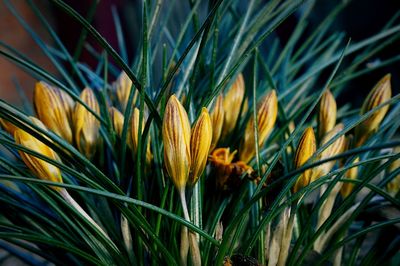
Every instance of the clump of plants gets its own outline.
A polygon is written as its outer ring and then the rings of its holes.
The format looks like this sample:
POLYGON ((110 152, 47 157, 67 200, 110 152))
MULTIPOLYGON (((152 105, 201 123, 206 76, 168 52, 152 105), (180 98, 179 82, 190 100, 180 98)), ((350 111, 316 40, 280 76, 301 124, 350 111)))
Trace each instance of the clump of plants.
MULTIPOLYGON (((32 100, 17 108, 0 99, 0 153, 0 199, 1 203, 0 236, 2 248, 30 264, 39 264, 38 257, 57 265, 307 265, 361 265, 399 263, 399 146, 399 97, 392 85, 390 73, 370 85, 360 108, 351 103, 339 104, 335 100, 351 83, 378 69, 398 61, 400 56, 375 60, 381 50, 400 38, 399 20, 394 16, 376 35, 355 43, 342 33, 331 31, 336 16, 349 2, 339 2, 316 29, 307 25, 316 5, 315 1, 188 1, 188 6, 180 8, 180 1, 144 1, 136 7, 141 10, 140 36, 136 36, 138 50, 133 58, 129 58, 119 14, 113 11, 119 49, 113 48, 85 18, 61 0, 55 0, 51 3, 83 27, 77 50, 87 49, 99 64, 93 68, 80 61, 79 53, 67 50, 34 2, 26 1, 54 41, 50 44, 44 43, 7 0, 6 5, 53 63, 58 74, 54 75, 2 41, 0 55, 21 67, 37 79, 32 100), (298 22, 285 43, 274 31, 296 12, 298 22), (179 7, 184 23, 179 25, 171 14, 179 7), (98 51, 84 42, 90 37, 102 47, 98 51)), ((93 1, 94 10, 99 1, 93 1)))

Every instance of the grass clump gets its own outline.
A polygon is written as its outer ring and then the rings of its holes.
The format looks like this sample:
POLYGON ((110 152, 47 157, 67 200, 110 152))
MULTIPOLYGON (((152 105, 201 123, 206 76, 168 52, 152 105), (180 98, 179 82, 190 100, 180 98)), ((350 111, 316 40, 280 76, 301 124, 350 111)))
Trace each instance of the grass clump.
POLYGON ((24 103, 28 108, 21 109, 0 99, 0 145, 0 199, 1 203, 0 238, 3 247, 31 264, 38 264, 36 254, 49 262, 62 265, 307 265, 311 263, 340 265, 397 263, 399 254, 399 138, 399 96, 393 88, 390 73, 371 85, 360 110, 350 101, 340 105, 336 100, 351 84, 372 72, 398 61, 399 56, 381 59, 371 67, 366 63, 375 59, 383 49, 400 38, 400 26, 396 15, 375 35, 355 43, 331 28, 336 17, 349 3, 341 1, 316 28, 308 26, 310 17, 319 4, 314 1, 188 1, 188 7, 176 2, 144 1, 136 7, 141 10, 136 56, 130 58, 118 12, 113 12, 118 41, 118 49, 113 48, 87 20, 61 0, 53 0, 52 4, 82 26, 82 33, 75 52, 67 50, 33 1, 26 1, 53 39, 53 44, 45 44, 15 9, 9 0, 5 3, 55 66, 58 74, 54 75, 2 41, 0 55, 21 67, 38 80, 34 90, 33 101, 24 103), (296 13, 298 20, 286 42, 274 31, 296 13), (79 60, 81 49, 87 49, 98 62, 94 68, 79 60), (183 24, 178 26, 172 15, 178 8, 183 24), (85 43, 89 37, 102 47, 97 50, 85 43))

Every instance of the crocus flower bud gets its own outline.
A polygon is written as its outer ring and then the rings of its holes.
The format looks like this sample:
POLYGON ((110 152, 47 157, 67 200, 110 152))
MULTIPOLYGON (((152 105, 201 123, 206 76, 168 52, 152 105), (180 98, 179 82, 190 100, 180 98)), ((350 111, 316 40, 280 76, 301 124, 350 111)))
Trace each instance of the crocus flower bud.
MULTIPOLYGON (((387 74, 379 81, 368 95, 363 104, 361 111, 361 115, 362 115, 370 111, 374 108, 383 103, 387 101, 391 98, 391 85, 390 81, 391 75, 387 74)), ((355 128, 356 146, 360 146, 375 132, 376 132, 380 124, 384 118, 390 106, 387 105, 375 111, 369 118, 365 120, 361 123, 355 128)))
POLYGON ((15 126, 15 125, 8 121, 2 118, 0 118, 0 124, 3 129, 9 133, 9 134, 14 135, 14 132, 19 128, 15 126))
POLYGON ((72 130, 69 121, 70 121, 71 105, 73 102, 71 98, 67 94, 62 92, 59 88, 53 87, 46 83, 42 81, 36 83, 33 96, 33 101, 36 112, 38 117, 47 127, 58 135, 63 138, 71 144, 73 139, 72 134, 72 130))
POLYGON ((211 143, 212 137, 212 125, 210 117, 206 108, 202 108, 202 111, 199 117, 192 130, 191 135, 190 148, 191 146, 191 169, 189 179, 189 184, 194 185, 203 172, 206 165, 211 143))
MULTIPOLYGON (((395 196, 398 192, 400 188, 400 174, 397 174, 387 185, 387 191, 393 196, 395 196)), ((399 158, 395 160, 394 160, 387 169, 387 173, 388 175, 392 173, 394 171, 400 168, 400 158, 399 158)), ((400 152, 400 145, 393 150, 393 154, 399 154, 400 152)))
POLYGON ((124 121, 124 117, 122 113, 117 109, 114 107, 110 107, 109 110, 110 118, 114 129, 117 136, 121 137, 123 128, 124 121))
MULTIPOLYGON (((258 138, 258 146, 261 147, 264 143, 271 132, 273 128, 276 121, 277 115, 278 105, 278 101, 275 90, 273 90, 267 94, 263 100, 258 110, 257 116, 258 138)), ((249 122, 248 122, 246 127, 243 141, 241 145, 240 154, 239 153, 240 160, 246 163, 250 161, 254 156, 256 151, 255 146, 254 121, 255 120, 250 118, 249 122)))
MULTIPOLYGON (((132 149, 135 155, 137 153, 138 141, 139 124, 140 118, 140 113, 139 109, 135 107, 133 111, 131 122, 131 127, 132 149)), ((142 133, 144 129, 144 121, 142 121, 142 133)))
POLYGON ((163 121, 162 132, 164 147, 164 159, 167 172, 171 178, 176 188, 181 191, 185 188, 189 175, 191 158, 190 153, 190 138, 191 132, 189 120, 186 111, 174 94, 172 95, 166 105, 163 121))
MULTIPOLYGON (((318 155, 317 160, 323 160, 336 155, 340 154, 344 150, 345 142, 345 135, 342 135, 318 155)), ((317 166, 312 170, 312 175, 311 182, 312 182, 320 177, 329 173, 337 161, 333 160, 317 166)), ((325 135, 322 139, 320 145, 323 146, 336 135, 344 129, 344 125, 340 123, 327 133, 325 135)))
POLYGON ((337 108, 336 102, 330 90, 326 90, 322 96, 321 101, 319 106, 318 119, 318 130, 319 140, 321 140, 327 132, 331 130, 335 125, 336 124, 337 108))
MULTIPOLYGON (((297 147, 294 163, 295 168, 299 168, 307 162, 311 156, 315 153, 316 149, 316 141, 314 132, 312 127, 308 127, 304 132, 301 138, 297 147)), ((312 174, 312 170, 307 168, 301 175, 296 182, 293 188, 293 192, 296 193, 300 189, 308 185, 312 174)))
MULTIPOLYGON (((343 198, 346 198, 352 191, 354 187, 354 184, 347 182, 343 184, 340 191, 340 192, 343 198)), ((356 179, 358 174, 358 168, 359 167, 355 166, 346 171, 345 176, 346 178, 351 179, 356 179)), ((354 164, 359 162, 359 157, 357 157, 353 162, 354 164)))
MULTIPOLYGON (((92 158, 95 154, 99 139, 100 121, 80 103, 77 103, 75 107, 73 119, 74 123, 75 135, 75 139, 78 150, 82 153, 88 158, 92 158)), ((98 102, 94 93, 90 88, 85 88, 81 93, 80 98, 87 106, 97 114, 100 114, 100 110, 98 102)))
POLYGON ((245 98, 243 104, 242 110, 241 111, 240 118, 245 118, 249 109, 249 103, 248 98, 245 98))
POLYGON ((238 119, 241 104, 243 100, 245 91, 245 85, 243 75, 239 74, 235 81, 225 96, 223 101, 224 117, 224 123, 222 131, 222 137, 226 137, 235 127, 238 119))
MULTIPOLYGON (((122 112, 125 112, 132 87, 132 82, 128 76, 125 72, 122 72, 118 78, 113 84, 113 86, 116 92, 118 102, 119 102, 122 112)), ((137 96, 137 94, 135 91, 134 102, 133 100, 134 103, 137 96)))
MULTIPOLYGON (((26 153, 22 151, 19 151, 20 156, 26 165, 34 174, 36 176, 41 179, 56 182, 62 183, 62 179, 61 172, 59 168, 32 155, 26 153)), ((17 129, 14 134, 15 142, 31 150, 40 154, 56 161, 60 160, 57 154, 53 150, 43 143, 28 133, 21 129, 17 129)), ((51 187, 57 191, 61 191, 61 187, 51 187)))
POLYGON ((69 120, 70 125, 72 125, 72 118, 75 105, 75 102, 70 95, 69 95, 64 91, 60 89, 56 89, 55 91, 59 97, 69 120))
POLYGON ((212 141, 210 149, 210 152, 214 150, 218 142, 221 135, 222 130, 224 121, 224 113, 223 102, 223 98, 222 94, 220 95, 219 95, 215 103, 215 105, 211 115, 212 129, 213 127, 212 133, 213 131, 212 141))

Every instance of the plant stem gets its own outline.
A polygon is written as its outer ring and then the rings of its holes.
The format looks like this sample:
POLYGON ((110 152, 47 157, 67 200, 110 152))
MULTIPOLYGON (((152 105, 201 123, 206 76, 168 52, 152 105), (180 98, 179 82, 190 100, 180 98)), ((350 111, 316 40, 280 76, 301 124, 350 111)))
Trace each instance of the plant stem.
POLYGON ((126 217, 122 215, 121 218, 121 228, 122 234, 126 249, 127 250, 130 262, 133 264, 134 262, 133 246, 131 232, 129 225, 129 223, 126 217))
POLYGON ((278 262, 277 264, 278 266, 282 266, 286 265, 286 263, 289 251, 291 241, 292 237, 294 223, 296 215, 297 206, 297 202, 295 202, 292 206, 287 209, 289 217, 289 220, 283 234, 281 245, 278 262))
MULTIPOLYGON (((192 190, 192 195, 190 199, 190 215, 191 219, 195 225, 201 228, 202 228, 202 214, 200 196, 200 182, 197 182, 194 186, 192 190)), ((200 235, 196 234, 197 241, 200 241, 199 236, 200 235)))
MULTIPOLYGON (((189 231, 188 233, 189 243, 190 253, 192 260, 192 264, 195 266, 201 266, 201 259, 200 252, 198 244, 195 233, 189 231)), ((185 220, 191 223, 190 219, 185 195, 185 190, 184 188, 179 190, 180 197, 184 215, 185 220)))
POLYGON ((73 207, 89 222, 97 229, 108 239, 111 241, 111 240, 106 232, 89 216, 82 208, 70 195, 65 189, 63 189, 60 191, 60 195, 73 207))

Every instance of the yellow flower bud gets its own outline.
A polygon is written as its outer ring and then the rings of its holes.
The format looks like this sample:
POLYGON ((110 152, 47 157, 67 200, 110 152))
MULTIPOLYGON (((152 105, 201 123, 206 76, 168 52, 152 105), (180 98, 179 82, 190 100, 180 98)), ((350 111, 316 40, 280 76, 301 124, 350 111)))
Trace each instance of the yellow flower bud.
POLYGON ((166 106, 163 121, 162 132, 164 147, 164 159, 167 172, 178 190, 181 190, 185 188, 189 174, 191 158, 190 153, 190 125, 187 114, 184 108, 176 97, 173 94, 169 99, 166 106))
MULTIPOLYGON (((317 160, 321 160, 329 158, 339 154, 343 151, 345 144, 345 135, 342 135, 318 155, 317 160)), ((312 174, 311 183, 318 178, 329 173, 337 161, 333 160, 316 167, 312 169, 312 174)), ((327 133, 325 135, 321 141, 321 146, 325 145, 326 143, 344 129, 344 125, 340 123, 327 133)))
POLYGON ((212 142, 211 144, 210 151, 214 150, 218 142, 221 135, 222 130, 224 121, 223 97, 224 96, 221 95, 223 94, 219 95, 215 103, 215 105, 212 113, 211 114, 211 119, 213 131, 212 142))
MULTIPOLYGON (((395 196, 398 192, 400 188, 400 174, 399 174, 393 178, 387 185, 387 191, 393 196, 395 196)), ((389 174, 396 170, 400 168, 400 158, 394 160, 387 169, 387 174, 389 174)), ((397 154, 400 153, 400 145, 393 150, 393 154, 397 154)))
POLYGON ((72 125, 72 121, 73 113, 75 105, 75 102, 70 95, 69 95, 64 91, 60 89, 55 90, 56 93, 60 99, 66 113, 69 120, 70 125, 72 125))
MULTIPOLYGON (((92 158, 95 154, 99 139, 100 121, 81 104, 77 103, 75 107, 73 119, 74 123, 75 135, 75 139, 78 150, 82 153, 88 158, 92 158)), ((100 114, 100 110, 98 102, 93 91, 89 88, 85 88, 81 93, 80 98, 88 107, 92 109, 95 113, 100 114)))
MULTIPOLYGON (((316 141, 314 132, 312 127, 308 127, 304 132, 301 138, 297 147, 294 163, 295 168, 299 168, 307 162, 311 156, 315 153, 316 149, 316 141)), ((310 183, 310 179, 312 174, 312 170, 307 168, 301 175, 296 182, 293 188, 293 192, 295 193, 302 188, 306 186, 310 183)))
POLYGON ((47 128, 42 121, 35 117, 31 116, 29 116, 29 118, 33 124, 42 129, 47 130, 45 131, 49 130, 47 128))
MULTIPOLYGON (((41 179, 56 182, 62 183, 62 179, 61 172, 59 168, 32 155, 26 153, 22 151, 19 151, 20 156, 29 169, 34 173, 34 175, 41 179)), ((53 150, 43 143, 31 135, 21 129, 17 129, 14 134, 15 142, 27 148, 40 154, 56 161, 60 160, 57 154, 53 150)), ((52 187, 55 191, 59 191, 62 189, 59 187, 52 187)))
POLYGON ((59 88, 53 87, 46 83, 42 81, 36 83, 33 96, 33 101, 36 112, 38 117, 47 127, 58 135, 63 138, 71 144, 73 139, 72 134, 72 130, 69 122, 70 120, 70 116, 71 108, 70 104, 74 104, 72 100, 67 94, 62 92, 59 88))
MULTIPOLYGON (((391 75, 387 74, 379 81, 368 95, 363 104, 361 111, 361 116, 381 104, 387 101, 391 98, 391 85, 390 81, 391 75)), ((378 128, 380 124, 384 118, 390 106, 386 105, 385 106, 377 110, 367 119, 361 123, 355 128, 356 146, 361 146, 378 128)))
POLYGON ((117 134, 117 136, 121 137, 123 128, 124 121, 124 117, 122 113, 117 109, 114 107, 110 107, 109 110, 111 121, 116 134, 117 134))
MULTIPOLYGON (((130 135, 129 135, 131 139, 130 141, 131 145, 132 143, 131 148, 135 155, 137 153, 138 145, 138 136, 139 128, 140 112, 138 108, 134 108, 132 116, 131 124, 130 135)), ((149 135, 146 147, 146 162, 148 163, 152 160, 153 156, 151 152, 150 145, 150 137, 149 135)), ((142 124, 141 133, 143 133, 145 125, 145 121, 143 119, 142 124)))
POLYGON ((151 149, 151 138, 149 135, 148 139, 146 151, 146 163, 149 164, 150 164, 153 158, 153 155, 151 149))
POLYGON ((321 101, 319 106, 318 119, 318 130, 319 140, 321 140, 327 132, 331 130, 335 125, 336 124, 337 108, 336 102, 334 97, 330 91, 330 89, 326 90, 322 96, 321 101))
MULTIPOLYGON (((352 191, 354 187, 354 185, 353 183, 345 182, 342 186, 340 192, 343 198, 346 198, 352 191)), ((356 166, 347 170, 345 174, 345 177, 349 179, 356 179, 358 174, 358 167, 356 166)), ((353 162, 354 164, 359 162, 359 157, 357 157, 353 162)))
MULTIPOLYGON (((132 149, 135 155, 137 153, 138 141, 139 123, 140 117, 140 113, 139 109, 135 107, 133 111, 131 122, 131 135, 132 149)), ((143 133, 144 127, 144 121, 142 121, 142 132, 140 133, 143 133)))
POLYGON ((210 117, 206 108, 202 108, 202 111, 199 117, 192 130, 191 135, 190 148, 191 146, 191 170, 189 178, 189 184, 194 185, 203 172, 206 165, 211 143, 212 137, 212 125, 210 117))
POLYGON ((9 134, 14 135, 14 132, 19 128, 15 126, 15 125, 8 121, 2 118, 0 118, 0 124, 3 129, 9 133, 9 134))
MULTIPOLYGON (((257 117, 258 129, 258 146, 261 147, 264 143, 271 132, 275 124, 277 116, 278 106, 278 101, 275 90, 273 90, 266 95, 258 109, 257 117)), ((254 156, 256 151, 255 148, 254 120, 255 119, 250 118, 249 122, 248 122, 246 127, 243 141, 241 145, 240 154, 239 153, 240 160, 246 163, 251 160, 254 156)))
POLYGON ((244 100, 242 109, 240 118, 245 118, 247 114, 249 107, 248 98, 245 98, 244 100))
POLYGON ((243 100, 245 91, 245 85, 243 75, 240 73, 233 84, 224 98, 223 103, 223 109, 225 110, 224 115, 224 123, 222 131, 222 137, 226 137, 235 127, 238 119, 241 104, 243 100))
MULTIPOLYGON (((128 76, 125 72, 122 72, 118 78, 113 84, 113 88, 115 89, 117 97, 117 99, 120 105, 122 112, 125 112, 132 87, 132 82, 128 76)), ((137 97, 137 91, 135 91, 134 99, 133 102, 135 102, 137 97)))

